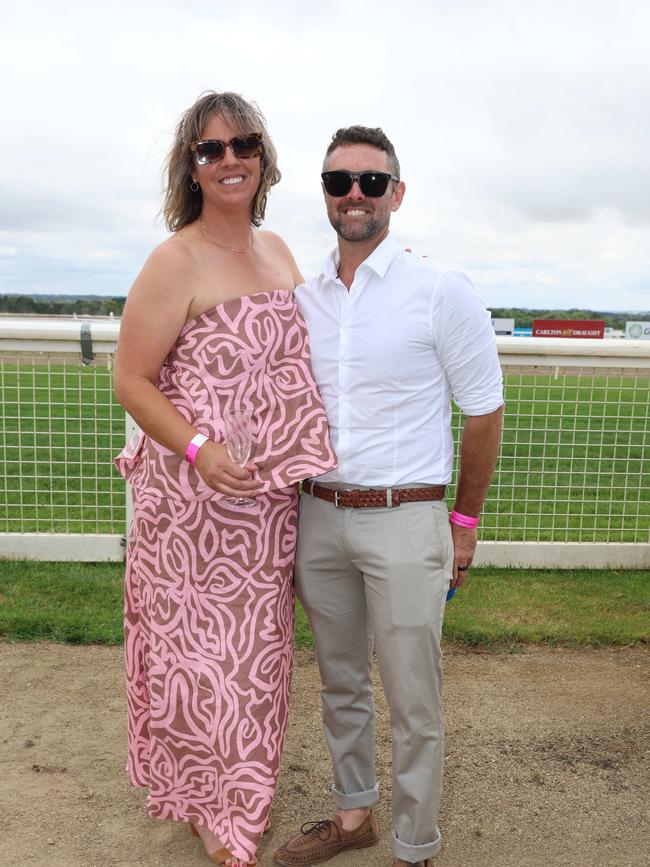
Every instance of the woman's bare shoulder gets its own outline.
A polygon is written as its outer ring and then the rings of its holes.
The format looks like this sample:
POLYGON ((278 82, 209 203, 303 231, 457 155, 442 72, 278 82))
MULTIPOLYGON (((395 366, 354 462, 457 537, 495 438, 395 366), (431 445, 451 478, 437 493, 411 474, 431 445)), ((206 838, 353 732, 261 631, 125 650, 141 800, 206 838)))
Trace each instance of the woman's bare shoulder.
POLYGON ((192 231, 187 227, 172 234, 153 249, 148 258, 143 269, 160 271, 168 275, 173 275, 193 265, 195 260, 194 246, 192 240, 192 231))
POLYGON ((128 306, 132 308, 139 302, 149 306, 153 303, 165 315, 170 309, 187 311, 192 297, 192 278, 196 270, 196 263, 191 238, 185 230, 180 230, 167 238, 154 248, 149 255, 129 292, 128 306))
POLYGON ((273 232, 266 230, 258 230, 258 238, 264 243, 271 254, 279 259, 291 272, 292 278, 294 282, 294 286, 302 282, 302 276, 295 261, 294 257, 290 249, 286 243, 280 236, 273 232))
POLYGON ((285 241, 277 234, 269 230, 258 229, 256 233, 258 239, 270 248, 271 248, 291 254, 289 248, 285 241))

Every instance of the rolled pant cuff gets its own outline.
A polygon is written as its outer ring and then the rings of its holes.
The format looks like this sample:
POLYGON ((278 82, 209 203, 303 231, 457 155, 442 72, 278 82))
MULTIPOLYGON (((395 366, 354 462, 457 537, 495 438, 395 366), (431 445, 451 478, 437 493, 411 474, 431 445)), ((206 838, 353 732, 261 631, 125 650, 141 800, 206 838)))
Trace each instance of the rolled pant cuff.
POLYGON ((358 809, 371 806, 379 801, 379 786, 377 782, 372 789, 352 794, 347 794, 342 792, 333 784, 331 790, 334 797, 337 809, 347 810, 358 809))
POLYGON ((442 844, 442 836, 438 828, 436 828, 436 836, 433 842, 417 845, 410 845, 398 839, 393 831, 390 838, 390 846, 393 853, 396 857, 408 863, 415 863, 436 856, 440 851, 442 844))

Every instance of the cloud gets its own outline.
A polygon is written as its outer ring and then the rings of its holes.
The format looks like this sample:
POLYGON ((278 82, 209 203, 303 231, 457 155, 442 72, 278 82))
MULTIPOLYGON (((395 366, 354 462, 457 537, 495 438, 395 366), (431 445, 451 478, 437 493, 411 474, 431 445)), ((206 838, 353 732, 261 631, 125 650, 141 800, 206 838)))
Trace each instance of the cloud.
POLYGON ((29 4, 4 2, 0 54, 3 137, 0 147, 0 248, 14 251, 0 256, 0 291, 126 291, 148 253, 166 234, 156 217, 160 204, 160 169, 181 112, 206 88, 237 90, 260 104, 278 148, 283 179, 270 196, 266 224, 288 240, 305 275, 316 271, 335 239, 325 217, 319 181, 320 165, 327 142, 336 127, 356 122, 382 126, 396 144, 407 186, 406 201, 394 220, 395 233, 406 243, 466 269, 490 304, 537 304, 554 297, 568 306, 611 304, 643 306, 650 281, 650 172, 646 155, 649 133, 650 61, 647 50, 650 10, 642 0, 619 0, 615 15, 609 2, 491 0, 419 0, 342 2, 252 1, 238 6, 175 0, 110 3, 37 0, 29 4))
POLYGON ((622 219, 632 224, 650 219, 650 171, 644 143, 650 140, 650 116, 645 109, 650 99, 650 76, 648 70, 597 68, 590 72, 570 75, 571 70, 537 71, 527 76, 527 98, 525 104, 509 91, 504 81, 499 89, 512 107, 493 102, 492 114, 483 127, 484 153, 474 153, 470 172, 457 172, 456 180, 464 187, 479 190, 488 200, 506 203, 531 220, 572 222, 592 219, 597 212, 606 209, 618 210, 622 219))

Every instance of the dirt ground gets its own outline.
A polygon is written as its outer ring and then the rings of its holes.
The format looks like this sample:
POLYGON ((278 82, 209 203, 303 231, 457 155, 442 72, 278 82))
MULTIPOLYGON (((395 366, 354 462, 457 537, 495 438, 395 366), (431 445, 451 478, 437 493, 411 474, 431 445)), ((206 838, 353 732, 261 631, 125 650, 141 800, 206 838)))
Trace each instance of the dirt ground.
MULTIPOLYGON (((478 654, 447 648, 445 665, 447 730, 445 784, 441 822, 446 844, 435 865, 450 867, 549 865, 633 867, 650 863, 650 814, 648 790, 650 775, 650 651, 646 648, 578 651, 539 649, 508 655, 478 654)), ((186 827, 146 817, 143 791, 129 788, 125 774, 125 724, 121 652, 119 648, 0 644, 0 865, 4 865, 188 867, 210 863, 186 827)), ((273 828, 259 852, 260 867, 271 865, 273 850, 304 821, 326 817, 331 811, 328 761, 319 722, 318 676, 312 652, 298 652, 291 719, 281 779, 273 810, 273 828)), ((337 857, 336 867, 389 867, 392 861, 386 841, 389 828, 390 741, 384 704, 379 700, 378 767, 383 796, 377 809, 383 840, 376 848, 337 857)))

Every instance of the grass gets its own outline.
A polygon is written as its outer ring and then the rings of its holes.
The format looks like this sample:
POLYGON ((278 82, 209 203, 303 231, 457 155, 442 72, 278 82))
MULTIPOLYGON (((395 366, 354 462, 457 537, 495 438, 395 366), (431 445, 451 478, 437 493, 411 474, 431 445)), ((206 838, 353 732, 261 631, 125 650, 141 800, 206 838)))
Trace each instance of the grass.
MULTIPOLYGON (((638 571, 578 570, 529 570, 476 568, 472 573, 472 578, 447 607, 443 636, 450 642, 497 651, 533 644, 557 645, 571 647, 607 645, 611 646, 650 642, 650 581, 646 572, 638 571)), ((58 563, 23 561, 1 561, 0 566, 0 636, 13 641, 45 640, 87 644, 120 644, 122 640, 122 591, 123 569, 119 564, 58 563)), ((313 647, 312 636, 304 613, 298 605, 297 613, 296 642, 298 647, 313 647)))
POLYGON ((448 606, 445 618, 445 635, 449 640, 469 645, 494 649, 502 649, 511 645, 536 644, 571 646, 625 645, 650 641, 650 579, 647 572, 640 570, 555 570, 489 569, 472 569, 472 578, 448 606))
MULTIPOLYGON (((480 537, 484 540, 512 541, 647 542, 650 533, 650 377, 534 374, 510 372, 505 374, 506 414, 501 456, 484 512, 480 537)), ((112 396, 110 368, 98 362, 94 366, 14 364, 0 363, 0 402, 4 419, 0 431, 0 532, 57 532, 124 533, 124 484, 110 461, 124 443, 124 414, 112 396)), ((458 413, 453 420, 457 436, 460 422, 458 413)))
POLYGON ((122 642, 123 566, 119 564, 66 563, 39 561, 0 561, 0 635, 15 641, 47 640, 82 644, 118 644, 122 642))

